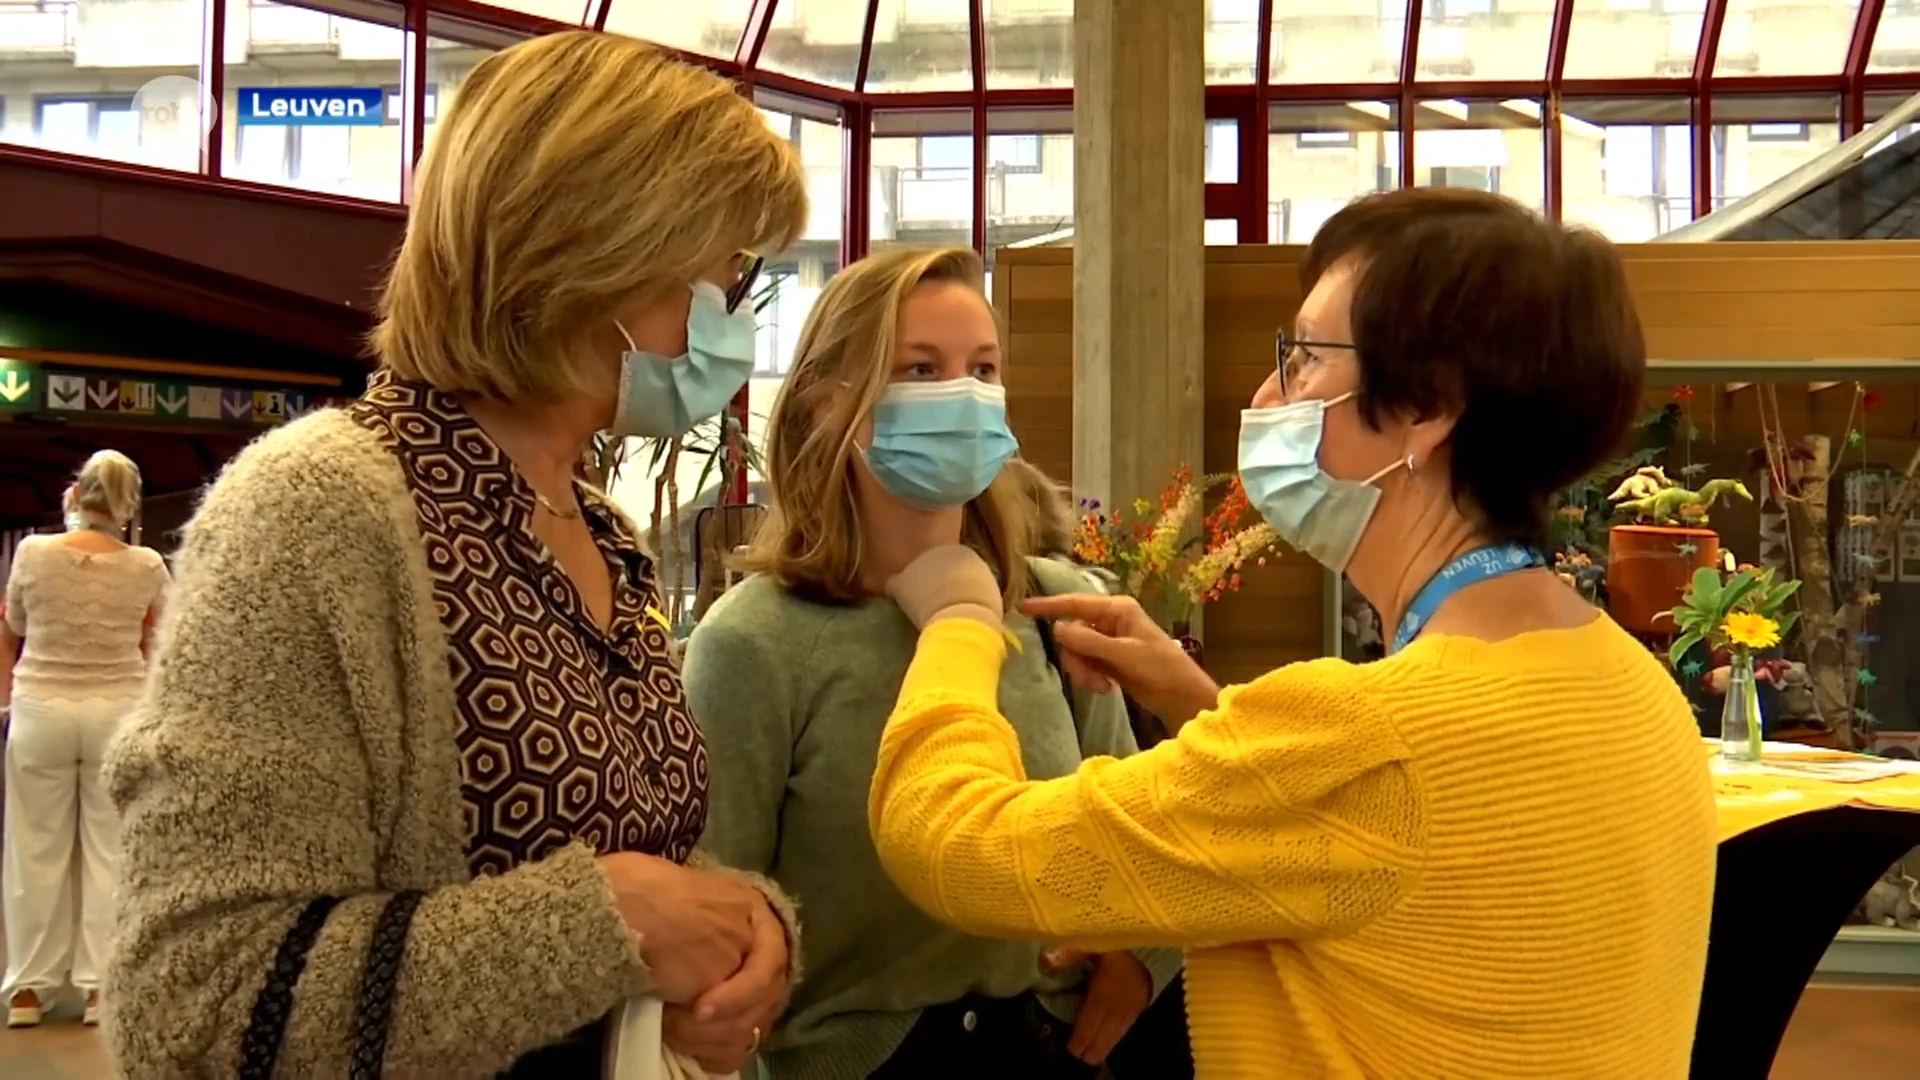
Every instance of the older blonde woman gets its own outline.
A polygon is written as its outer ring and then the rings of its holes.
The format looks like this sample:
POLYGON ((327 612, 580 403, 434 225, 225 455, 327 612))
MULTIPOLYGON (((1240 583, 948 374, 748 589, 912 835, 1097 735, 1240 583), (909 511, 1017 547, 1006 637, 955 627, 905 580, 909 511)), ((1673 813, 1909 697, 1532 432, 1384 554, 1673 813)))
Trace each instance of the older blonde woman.
POLYGON ((675 1005, 667 1040, 717 1071, 744 1061, 784 997, 790 968, 787 933, 769 893, 738 876, 685 866, 706 823, 708 760, 657 624, 655 575, 628 522, 574 472, 592 432, 667 436, 722 408, 751 372, 754 332, 738 253, 785 245, 806 222, 805 178, 794 155, 729 83, 642 41, 582 32, 544 36, 502 51, 477 66, 426 155, 373 342, 380 368, 360 401, 269 433, 229 465, 188 530, 152 685, 109 766, 124 819, 125 875, 107 1022, 118 1067, 129 1075, 346 1076, 350 1060, 400 1076, 599 1075, 602 1018, 622 1000, 649 994, 675 1005))
POLYGON ((6 618, 0 626, 0 709, 10 704, 13 714, 6 752, 4 907, 8 960, 5 979, 10 1027, 36 1026, 50 997, 69 981, 86 995, 84 1022, 99 1022, 101 973, 107 961, 118 859, 118 821, 100 771, 106 748, 139 694, 146 673, 147 627, 161 607, 170 576, 161 555, 124 539, 141 501, 141 476, 133 460, 105 449, 88 458, 63 496, 68 531, 62 536, 29 537, 18 547, 7 583, 6 618), (79 862, 77 918, 73 885, 75 859, 79 862))
MULTIPOLYGON (((883 592, 886 581, 928 544, 964 541, 988 561, 1006 596, 1095 591, 1068 563, 1031 557, 1037 507, 1021 473, 1008 466, 1016 444, 1006 425, 997 328, 981 289, 981 262, 971 250, 895 250, 850 265, 827 285, 802 331, 794 366, 769 421, 767 462, 774 507, 745 564, 756 572, 707 613, 689 644, 685 679, 695 716, 717 747, 707 846, 732 865, 768 874, 807 911, 806 980, 768 1041, 767 1062, 782 1080, 866 1077, 929 1080, 1005 1076, 1020 1080, 1091 1076, 1148 1002, 1156 982, 1143 959, 1152 960, 1162 981, 1178 968, 1178 955, 1113 953, 1084 964, 1034 944, 977 938, 929 919, 888 881, 863 827, 865 797, 884 725, 914 649, 915 628, 883 592)), ((1034 775, 1065 776, 1091 755, 1130 755, 1135 749, 1118 694, 1067 693, 1032 620, 1016 620, 1011 628, 1027 646, 999 683, 1002 707, 1019 730, 1034 775)))

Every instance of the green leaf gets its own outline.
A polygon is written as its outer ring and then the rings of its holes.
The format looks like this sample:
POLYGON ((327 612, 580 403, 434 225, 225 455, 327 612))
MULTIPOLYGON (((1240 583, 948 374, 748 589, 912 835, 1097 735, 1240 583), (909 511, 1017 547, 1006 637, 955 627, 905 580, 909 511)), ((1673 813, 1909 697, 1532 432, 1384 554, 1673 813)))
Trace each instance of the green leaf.
POLYGON ((1711 567, 1703 567, 1695 570, 1691 580, 1691 606, 1712 608, 1715 604, 1721 589, 1720 571, 1711 567))
POLYGON ((1735 610, 1742 600, 1757 590, 1762 584, 1754 571, 1742 571, 1729 580, 1714 597, 1715 605, 1722 614, 1735 610))
POLYGON ((1798 591, 1802 583, 1797 578, 1774 585, 1761 603, 1759 609, 1762 614, 1774 617, 1784 603, 1798 591))
POLYGON ((1801 612, 1796 611, 1787 613, 1778 619, 1779 634, 1783 641, 1789 632, 1796 623, 1800 616, 1801 612))
POLYGON ((1670 666, 1677 669, 1688 650, 1700 643, 1704 635, 1696 631, 1689 631, 1676 640, 1670 648, 1669 657, 1670 666))

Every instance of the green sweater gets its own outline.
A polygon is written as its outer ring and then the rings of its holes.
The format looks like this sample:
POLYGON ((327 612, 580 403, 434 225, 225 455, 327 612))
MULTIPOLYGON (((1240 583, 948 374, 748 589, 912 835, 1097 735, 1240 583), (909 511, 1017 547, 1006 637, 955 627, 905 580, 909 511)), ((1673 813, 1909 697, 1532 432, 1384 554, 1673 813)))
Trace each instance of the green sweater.
MULTIPOLYGON (((1007 998, 1032 989, 1064 1020, 1076 1016, 1084 972, 1050 975, 1040 969, 1041 943, 981 940, 935 922, 896 890, 879 863, 867 830, 867 798, 881 734, 916 646, 917 631, 892 602, 880 599, 845 608, 798 599, 769 578, 757 575, 731 589, 700 621, 687 648, 683 676, 692 711, 710 747, 710 815, 703 845, 723 862, 773 877, 800 905, 802 976, 780 1025, 767 1039, 762 1061, 775 1080, 862 1080, 892 1054, 924 1009, 973 992, 1007 998)), ((1024 646, 1001 674, 1000 708, 1019 734, 1027 776, 1046 780, 1074 772, 1084 757, 1132 755, 1136 749, 1120 696, 1079 693, 1072 712, 1030 619, 1015 614, 1007 621, 1024 646)), ((1069 564, 1033 560, 1042 592, 1096 592, 1093 583, 1069 564)), ((1142 951, 1158 990, 1180 969, 1177 950, 1142 951)))

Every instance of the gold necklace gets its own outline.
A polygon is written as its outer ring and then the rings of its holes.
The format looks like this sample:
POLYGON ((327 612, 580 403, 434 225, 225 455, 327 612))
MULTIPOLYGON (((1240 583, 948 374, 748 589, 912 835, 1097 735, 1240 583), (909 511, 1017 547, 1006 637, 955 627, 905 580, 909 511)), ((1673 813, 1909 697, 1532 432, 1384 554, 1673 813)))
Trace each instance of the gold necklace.
POLYGON ((572 520, 577 519, 582 515, 579 506, 564 510, 553 503, 545 495, 535 492, 536 501, 550 515, 562 520, 572 520))

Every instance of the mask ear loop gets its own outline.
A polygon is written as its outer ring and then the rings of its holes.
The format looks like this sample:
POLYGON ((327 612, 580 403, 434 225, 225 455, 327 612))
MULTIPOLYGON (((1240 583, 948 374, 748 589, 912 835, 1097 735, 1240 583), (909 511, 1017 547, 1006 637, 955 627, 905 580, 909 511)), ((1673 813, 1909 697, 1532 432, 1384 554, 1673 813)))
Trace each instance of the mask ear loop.
POLYGON ((1415 467, 1414 455, 1409 454, 1404 461, 1396 460, 1366 479, 1363 483, 1371 485, 1376 483, 1387 475, 1399 469, 1404 465, 1409 475, 1413 474, 1415 467))
POLYGON ((626 342, 629 351, 640 351, 629 333, 617 319, 611 320, 619 333, 626 342))

